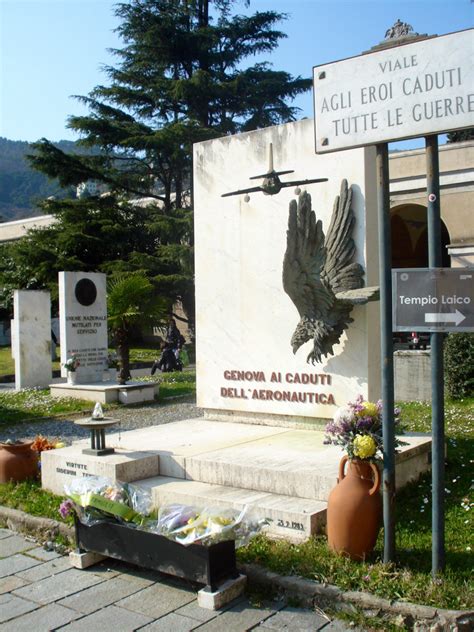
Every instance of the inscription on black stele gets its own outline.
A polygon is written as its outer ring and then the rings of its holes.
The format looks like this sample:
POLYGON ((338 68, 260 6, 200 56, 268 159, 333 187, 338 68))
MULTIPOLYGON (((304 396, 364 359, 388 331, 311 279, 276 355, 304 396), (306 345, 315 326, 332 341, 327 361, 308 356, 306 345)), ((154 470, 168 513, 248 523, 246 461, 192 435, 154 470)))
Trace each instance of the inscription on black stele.
POLYGON ((89 279, 85 278, 78 281, 75 288, 75 296, 77 300, 80 304, 84 306, 88 306, 92 305, 95 301, 97 297, 97 289, 95 283, 89 279))

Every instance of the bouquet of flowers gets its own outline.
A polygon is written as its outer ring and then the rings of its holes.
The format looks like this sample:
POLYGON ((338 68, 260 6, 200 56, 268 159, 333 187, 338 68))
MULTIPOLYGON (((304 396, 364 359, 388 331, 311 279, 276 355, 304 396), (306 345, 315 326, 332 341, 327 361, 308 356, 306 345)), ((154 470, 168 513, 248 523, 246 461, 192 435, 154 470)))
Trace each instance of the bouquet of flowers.
POLYGON ((80 366, 80 362, 76 355, 72 355, 71 357, 67 359, 65 363, 63 365, 66 369, 67 371, 71 372, 75 372, 78 366, 79 367, 80 366))
POLYGON ((255 535, 267 521, 263 520, 253 520, 248 516, 247 505, 241 511, 228 508, 202 508, 175 504, 160 507, 156 527, 151 530, 157 533, 186 546, 193 543, 208 546, 220 541, 235 540, 236 547, 246 544, 251 537, 255 535))
POLYGON ((103 522, 118 522, 127 526, 152 532, 184 545, 195 543, 207 546, 224 540, 235 540, 237 547, 246 544, 268 521, 251 518, 246 506, 243 510, 197 507, 175 504, 161 506, 158 512, 152 510, 151 491, 129 483, 122 483, 97 476, 74 479, 63 487, 68 497, 61 504, 58 510, 64 519, 71 511, 75 511, 80 521, 88 526, 103 522))
POLYGON ((91 525, 99 522, 110 521, 124 523, 128 523, 132 526, 145 528, 150 521, 157 518, 152 511, 151 495, 149 491, 129 483, 114 482, 106 478, 97 476, 92 476, 76 479, 65 485, 65 491, 69 498, 67 505, 71 508, 74 507, 80 521, 87 525, 91 525))
MULTIPOLYGON (((360 394, 355 400, 337 410, 332 421, 328 423, 325 429, 326 433, 325 443, 341 446, 346 452, 350 459, 360 459, 368 461, 374 461, 382 455, 383 444, 382 431, 382 403, 380 399, 377 403, 365 401, 360 394)), ((402 433, 400 414, 400 409, 396 407, 394 411, 395 419, 395 432, 402 433)), ((396 438, 395 443, 395 448, 406 444, 396 438)))

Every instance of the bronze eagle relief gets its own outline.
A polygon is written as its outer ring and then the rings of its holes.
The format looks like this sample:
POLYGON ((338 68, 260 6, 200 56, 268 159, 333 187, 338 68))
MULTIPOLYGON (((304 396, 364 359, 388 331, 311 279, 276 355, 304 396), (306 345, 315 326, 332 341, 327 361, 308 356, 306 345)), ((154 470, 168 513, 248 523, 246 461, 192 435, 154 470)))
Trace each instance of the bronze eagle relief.
POLYGON ((297 201, 290 201, 287 237, 287 246, 283 262, 283 288, 297 308, 300 318, 290 342, 294 353, 307 341, 313 339, 313 348, 307 357, 307 362, 313 364, 334 353, 333 348, 339 341, 343 332, 353 320, 350 316, 354 304, 359 304, 378 299, 379 287, 364 288, 364 270, 359 263, 354 262, 355 244, 352 236, 355 218, 352 206, 352 189, 344 178, 341 184, 340 194, 335 199, 332 217, 326 237, 323 232, 322 224, 311 207, 311 196, 305 192, 301 193, 297 201))

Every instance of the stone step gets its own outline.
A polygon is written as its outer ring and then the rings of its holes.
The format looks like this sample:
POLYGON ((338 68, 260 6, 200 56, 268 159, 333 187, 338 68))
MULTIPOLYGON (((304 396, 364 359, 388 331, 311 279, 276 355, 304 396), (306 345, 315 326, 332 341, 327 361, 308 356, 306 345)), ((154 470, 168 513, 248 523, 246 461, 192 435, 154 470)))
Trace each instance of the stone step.
POLYGON ((304 541, 312 534, 322 532, 326 523, 326 503, 324 502, 250 490, 162 476, 135 481, 139 485, 147 488, 151 491, 154 507, 173 503, 194 505, 205 507, 216 507, 242 509, 246 504, 249 508, 249 515, 259 519, 269 519, 269 524, 264 530, 271 536, 284 538, 296 542, 304 541))
MULTIPOLYGON (((331 490, 337 481, 339 463, 342 455, 341 451, 335 446, 322 445, 322 432, 298 430, 268 437, 226 448, 188 456, 185 460, 185 478, 213 484, 273 493, 293 497, 326 501, 331 490)), ((407 436, 403 438, 407 443, 396 456, 396 484, 398 490, 411 480, 416 480, 422 472, 429 470, 431 458, 431 439, 425 436, 407 436)), ((164 473, 161 467, 163 456, 160 460, 160 474, 164 473)))

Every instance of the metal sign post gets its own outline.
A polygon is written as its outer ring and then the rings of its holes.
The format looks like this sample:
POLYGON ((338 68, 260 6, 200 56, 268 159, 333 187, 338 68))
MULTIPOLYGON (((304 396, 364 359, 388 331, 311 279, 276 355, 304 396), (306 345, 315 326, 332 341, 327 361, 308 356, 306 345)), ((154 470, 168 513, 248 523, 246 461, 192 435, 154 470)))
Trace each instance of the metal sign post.
MULTIPOLYGON (((445 568, 444 515, 444 481, 445 477, 444 458, 445 441, 444 420, 444 382, 443 359, 443 333, 431 333, 431 379, 432 401, 432 571, 433 577, 445 568)), ((427 192, 428 198, 428 207, 427 212, 429 265, 434 268, 442 266, 440 205, 438 139, 437 134, 426 137, 427 192)))
POLYGON ((393 561, 395 553, 395 523, 394 516, 395 482, 394 416, 393 340, 392 331, 391 241, 389 186, 389 171, 388 148, 387 142, 376 146, 377 191, 378 213, 380 297, 381 334, 382 394, 383 458, 383 511, 384 533, 384 563, 393 561))

